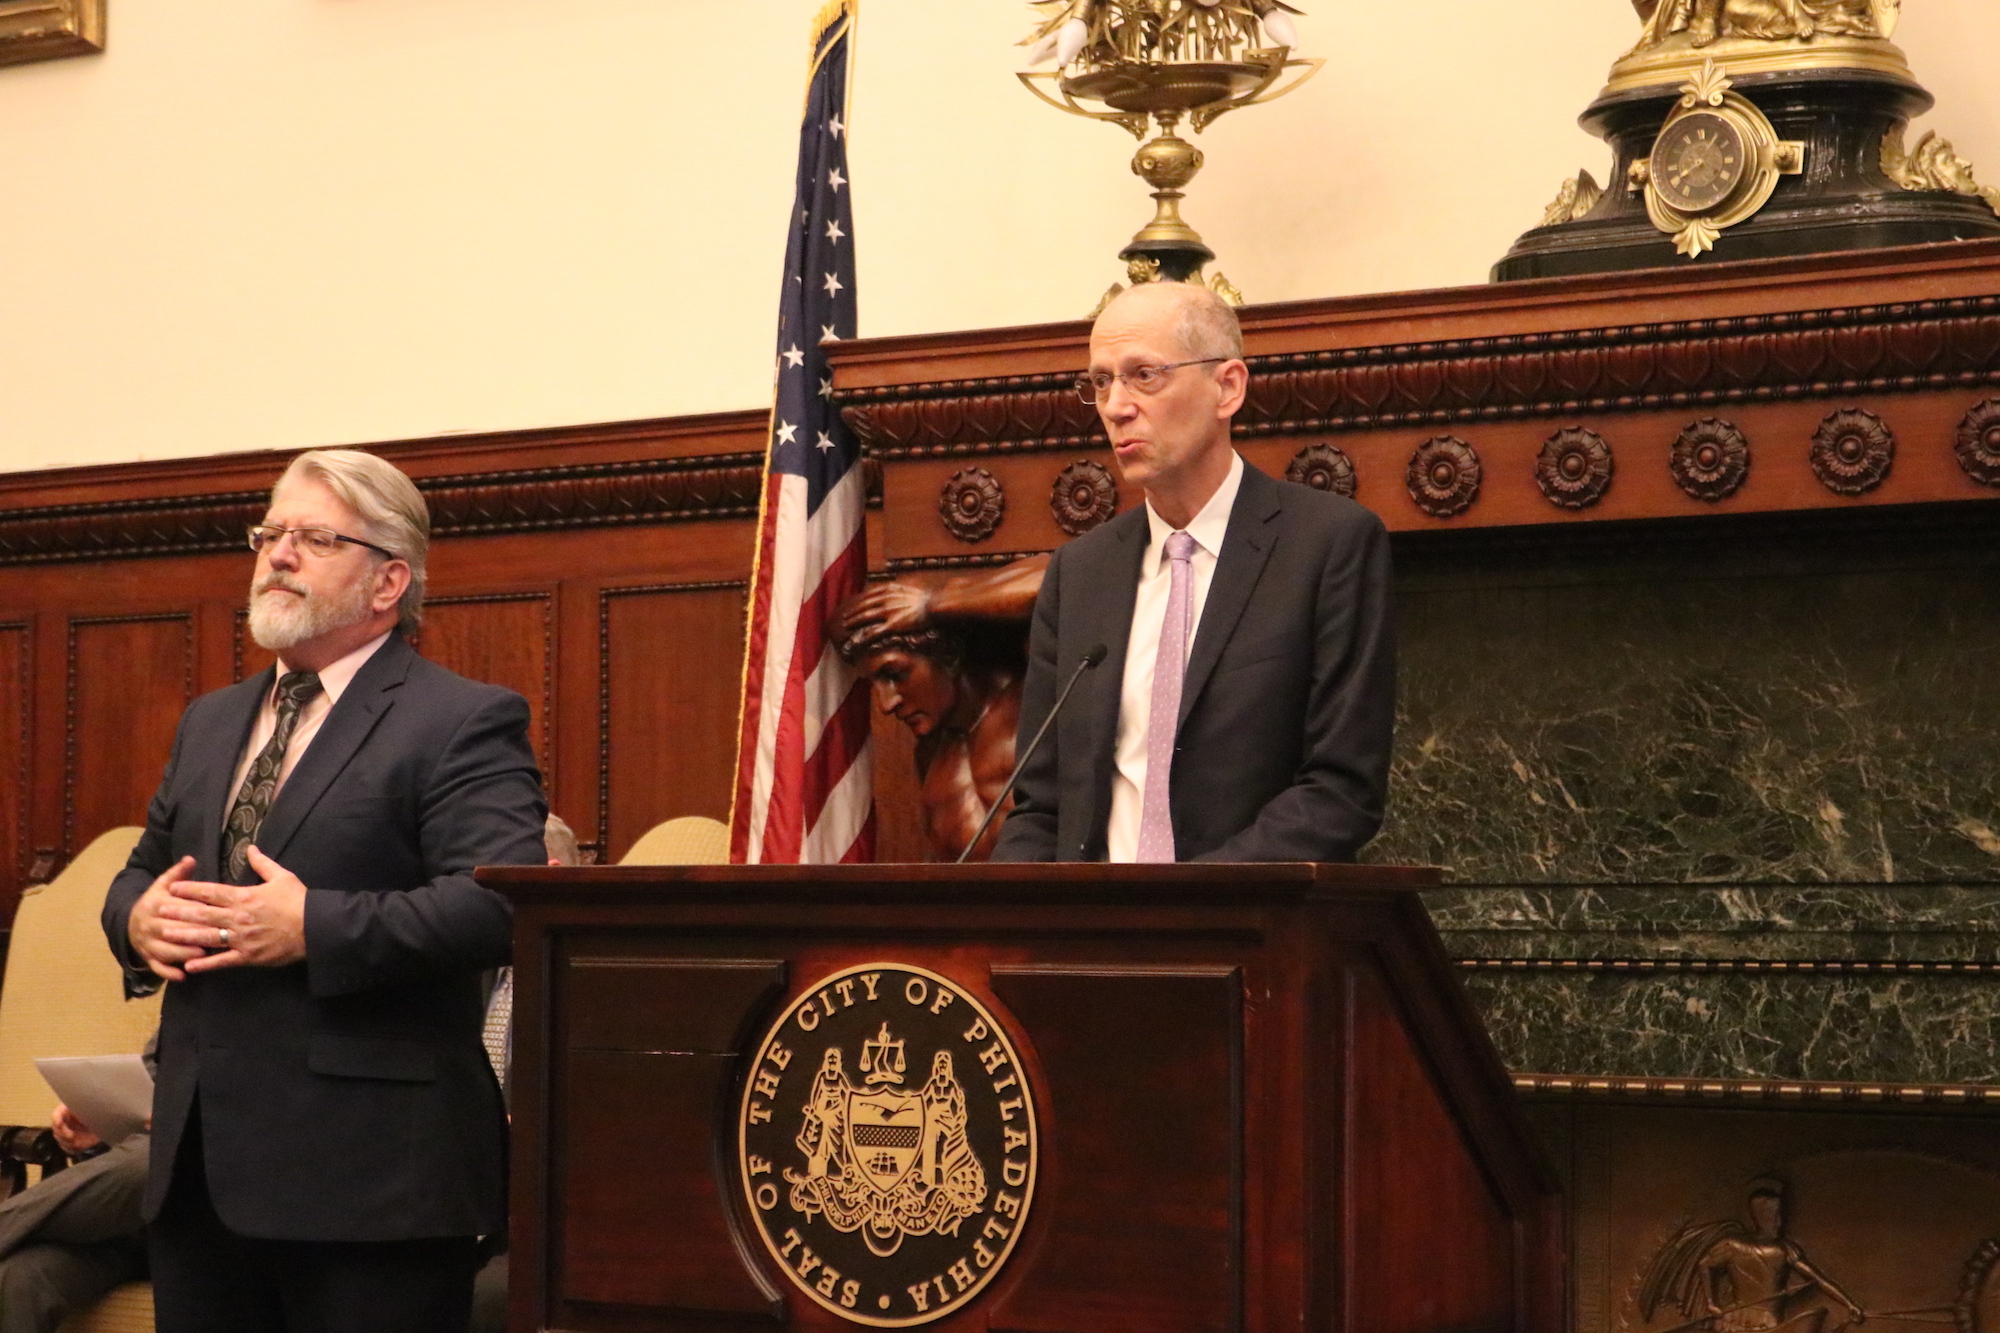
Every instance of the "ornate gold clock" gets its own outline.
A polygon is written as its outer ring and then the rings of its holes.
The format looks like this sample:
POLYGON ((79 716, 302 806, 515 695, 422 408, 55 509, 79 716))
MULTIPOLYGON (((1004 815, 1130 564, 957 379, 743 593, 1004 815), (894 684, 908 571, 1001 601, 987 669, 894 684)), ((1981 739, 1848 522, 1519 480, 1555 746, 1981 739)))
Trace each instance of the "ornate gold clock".
POLYGON ((1661 127, 1649 158, 1633 163, 1629 187, 1644 191, 1649 217, 1660 230, 1674 235, 1677 250, 1693 258, 1711 249, 1723 229, 1752 217, 1770 200, 1780 175, 1801 172, 1805 147, 1798 141, 1783 141, 1761 109, 1731 89, 1731 82, 1710 60, 1694 81, 1682 86, 1682 99, 1661 127))
POLYGON ((1698 214, 1714 208, 1728 200, 1749 173, 1750 149, 1742 133, 1726 116, 1710 111, 1694 111, 1664 128, 1656 141, 1650 160, 1654 187, 1660 198, 1682 214, 1698 214))

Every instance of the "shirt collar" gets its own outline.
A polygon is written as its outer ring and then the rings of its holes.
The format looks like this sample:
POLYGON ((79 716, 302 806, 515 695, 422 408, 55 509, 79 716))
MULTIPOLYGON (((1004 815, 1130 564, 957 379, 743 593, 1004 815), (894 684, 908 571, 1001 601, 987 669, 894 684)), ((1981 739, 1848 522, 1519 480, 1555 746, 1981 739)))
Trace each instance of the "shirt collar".
MULTIPOLYGON (((1241 455, 1232 449, 1230 469, 1220 486, 1185 529, 1201 549, 1213 557, 1218 557, 1245 468, 1241 455)), ((1165 540, 1174 530, 1154 509, 1149 499, 1145 505, 1149 527, 1149 546, 1145 556, 1144 575, 1150 577, 1157 573, 1164 554, 1165 540)))
MULTIPOLYGON (((329 707, 337 702, 358 671, 387 640, 394 631, 386 632, 329 665, 318 673, 323 691, 329 707)), ((281 661, 279 665, 279 676, 285 674, 287 669, 281 661)))

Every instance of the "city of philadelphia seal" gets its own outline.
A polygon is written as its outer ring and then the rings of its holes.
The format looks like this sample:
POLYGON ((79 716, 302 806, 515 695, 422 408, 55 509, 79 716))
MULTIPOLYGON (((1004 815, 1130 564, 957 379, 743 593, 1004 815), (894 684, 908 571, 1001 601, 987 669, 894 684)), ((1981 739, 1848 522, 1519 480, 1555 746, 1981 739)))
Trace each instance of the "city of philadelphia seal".
POLYGON ((975 1299, 1005 1264, 1025 1223, 1036 1180, 1038 1137, 1033 1097, 1013 1043, 991 1012, 952 981, 919 967, 885 962, 850 968, 814 981, 769 1028, 747 1070, 738 1115, 738 1167, 750 1214, 776 1263, 808 1298, 845 1319, 874 1326, 904 1327, 939 1319, 975 1299))

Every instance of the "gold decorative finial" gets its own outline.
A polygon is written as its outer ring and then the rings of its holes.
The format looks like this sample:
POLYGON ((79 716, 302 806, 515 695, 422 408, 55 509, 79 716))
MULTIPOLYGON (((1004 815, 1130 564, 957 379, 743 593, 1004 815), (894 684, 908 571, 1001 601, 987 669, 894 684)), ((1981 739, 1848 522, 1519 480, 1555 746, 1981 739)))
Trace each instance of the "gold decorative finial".
POLYGON ((1195 281, 1214 254, 1178 212, 1184 190, 1203 166, 1203 153, 1176 133, 1183 122, 1197 133, 1231 110, 1275 99, 1299 87, 1325 63, 1290 55, 1298 36, 1291 17, 1301 13, 1283 0, 1031 0, 1037 27, 1022 44, 1031 46, 1030 63, 1055 68, 1019 74, 1029 91, 1065 113, 1118 124, 1143 141, 1154 125, 1158 132, 1135 153, 1131 168, 1153 188, 1154 219, 1134 236, 1119 256, 1129 262, 1146 258, 1158 267, 1153 280, 1195 281), (1296 76, 1279 86, 1288 71, 1296 76))

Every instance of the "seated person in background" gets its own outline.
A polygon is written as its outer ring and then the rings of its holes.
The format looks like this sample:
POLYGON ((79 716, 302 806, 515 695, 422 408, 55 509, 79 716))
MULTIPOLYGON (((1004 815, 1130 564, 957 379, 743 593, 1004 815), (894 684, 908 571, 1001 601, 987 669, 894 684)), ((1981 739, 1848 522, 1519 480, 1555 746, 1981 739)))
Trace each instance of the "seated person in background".
POLYGON ((93 1131, 61 1104, 51 1117, 51 1128, 64 1153, 84 1159, 0 1204, 0 1333, 54 1333, 70 1315, 86 1310, 120 1284, 146 1279, 147 1271, 142 1204, 148 1173, 150 1134, 138 1134, 107 1148, 93 1131))
POLYGON ((1116 297, 1096 319, 1079 395, 1096 406, 1124 481, 1143 490, 1146 502, 1063 546, 1051 558, 1035 607, 1021 720, 1024 738, 1044 722, 1062 686, 1099 644, 1110 651, 1092 679, 1084 680, 1023 774, 993 859, 1021 861, 1349 861, 1374 834, 1382 820, 1395 705, 1389 543, 1381 521, 1349 499, 1276 480, 1246 465, 1231 444, 1231 420, 1245 402, 1249 380, 1236 313, 1211 292, 1189 283, 1139 283, 1116 297))

